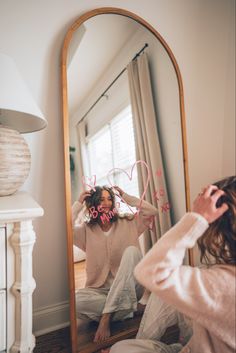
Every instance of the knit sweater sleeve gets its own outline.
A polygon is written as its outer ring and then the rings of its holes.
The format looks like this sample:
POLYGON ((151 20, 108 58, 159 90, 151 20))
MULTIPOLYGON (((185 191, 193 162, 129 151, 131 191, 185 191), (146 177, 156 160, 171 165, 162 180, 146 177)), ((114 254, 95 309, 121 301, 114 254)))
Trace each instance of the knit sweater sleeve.
POLYGON ((153 217, 158 214, 158 209, 145 200, 140 200, 139 198, 123 193, 122 197, 126 203, 132 207, 137 207, 138 211, 139 212, 135 215, 135 219, 137 227, 138 236, 140 235, 149 227, 153 220, 153 217))
MULTIPOLYGON (((182 265, 186 249, 192 248, 208 227, 207 221, 201 216, 195 213, 188 213, 161 238, 152 248, 135 268, 135 276, 140 283, 168 303, 174 306, 180 311, 193 319, 203 326, 211 328, 216 331, 218 330, 217 326, 221 325, 222 321, 226 319, 229 313, 222 316, 222 311, 225 305, 225 301, 219 295, 219 287, 226 285, 224 276, 227 271, 224 266, 213 266, 209 268, 200 268, 182 265)), ((229 297, 233 294, 229 292, 229 297)))
POLYGON ((74 245, 75 245, 84 251, 86 250, 86 226, 83 222, 83 224, 76 225, 75 222, 77 218, 80 211, 82 210, 83 206, 80 202, 76 201, 75 201, 72 207, 72 225, 73 229, 74 245))

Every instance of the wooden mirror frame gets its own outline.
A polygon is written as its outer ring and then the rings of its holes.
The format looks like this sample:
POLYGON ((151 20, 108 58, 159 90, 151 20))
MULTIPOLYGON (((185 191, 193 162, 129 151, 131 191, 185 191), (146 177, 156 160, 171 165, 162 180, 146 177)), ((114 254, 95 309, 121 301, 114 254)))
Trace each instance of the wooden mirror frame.
MULTIPOLYGON (((145 27, 159 40, 167 53, 174 67, 177 78, 179 90, 179 97, 182 140, 184 176, 186 211, 190 210, 189 176, 188 169, 187 148, 186 133, 183 86, 182 79, 178 64, 171 50, 168 45, 159 33, 148 23, 143 19, 137 15, 124 9, 109 7, 105 7, 92 10, 85 13, 76 20, 68 30, 63 43, 61 60, 62 98, 63 125, 64 135, 64 156, 65 178, 66 215, 67 221, 67 246, 68 262, 69 280, 70 302, 71 339, 72 349, 72 353, 77 353, 77 332, 75 306, 75 287, 73 261, 73 237, 72 230, 71 207, 71 190, 70 171, 69 148, 69 125, 68 102, 67 79, 67 57, 69 45, 73 34, 86 20, 101 14, 116 14, 131 18, 145 27)), ((191 248, 188 253, 189 257, 189 264, 193 266, 193 252, 191 248)), ((124 339, 127 337, 123 336, 121 337, 124 339)))

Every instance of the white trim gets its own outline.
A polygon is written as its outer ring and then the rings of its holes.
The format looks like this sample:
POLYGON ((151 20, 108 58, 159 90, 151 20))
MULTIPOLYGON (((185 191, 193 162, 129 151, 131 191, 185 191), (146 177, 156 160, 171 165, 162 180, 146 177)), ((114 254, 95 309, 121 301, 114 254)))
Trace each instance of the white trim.
POLYGON ((39 336, 59 329, 66 327, 70 325, 69 314, 69 301, 65 301, 59 303, 48 306, 41 307, 33 312, 33 331, 35 336, 39 336))

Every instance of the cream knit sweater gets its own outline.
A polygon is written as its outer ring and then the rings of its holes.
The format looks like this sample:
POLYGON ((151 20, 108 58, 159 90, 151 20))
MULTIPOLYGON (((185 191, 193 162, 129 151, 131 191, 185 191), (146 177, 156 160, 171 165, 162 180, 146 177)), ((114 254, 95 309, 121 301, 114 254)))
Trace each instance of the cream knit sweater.
MULTIPOLYGON (((150 216, 154 216, 158 213, 157 209, 146 201, 142 201, 141 207, 139 215, 130 220, 126 218, 120 218, 112 224, 110 235, 106 236, 99 225, 90 226, 85 223, 78 226, 74 225, 74 244, 86 252, 86 270, 87 276, 86 287, 90 287, 97 288, 102 286, 105 282, 110 271, 114 277, 115 276, 119 267, 123 252, 129 246, 133 245, 139 247, 138 237, 147 229, 150 223, 150 216)), ((130 206, 138 207, 141 201, 137 198, 124 193, 122 197, 130 206)), ((82 204, 76 201, 72 208, 72 220, 74 224, 77 217, 82 208, 82 204)))
POLYGON ((198 353, 231 353, 235 352, 235 293, 236 289, 235 266, 231 265, 216 265, 203 269, 182 265, 183 260, 186 249, 193 247, 198 239, 208 227, 207 221, 201 216, 195 213, 187 213, 182 219, 161 238, 145 256, 135 268, 135 275, 139 282, 162 299, 192 319, 193 323, 193 336, 189 343, 181 351, 181 353, 187 352, 198 353))

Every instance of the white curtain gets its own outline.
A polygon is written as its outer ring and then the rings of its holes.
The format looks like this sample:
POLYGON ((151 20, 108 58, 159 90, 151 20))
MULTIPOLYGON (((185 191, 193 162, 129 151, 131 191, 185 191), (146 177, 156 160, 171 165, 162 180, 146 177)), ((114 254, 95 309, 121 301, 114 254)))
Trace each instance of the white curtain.
MULTIPOLYGON (((77 124, 76 129, 77 136, 76 143, 76 168, 75 173, 76 171, 75 182, 75 189, 76 196, 74 200, 72 201, 78 200, 79 195, 83 190, 83 177, 84 175, 88 175, 88 164, 86 152, 86 125, 85 121, 82 121, 77 124)), ((74 262, 78 262, 83 260, 87 257, 86 256, 85 252, 79 248, 77 246, 73 245, 73 250, 74 262)), ((78 224, 83 222, 84 221, 83 217, 80 213, 76 221, 78 224)))
MULTIPOLYGON (((134 124, 136 144, 136 154, 137 160, 144 160, 148 165, 150 169, 151 177, 149 185, 146 194, 145 199, 153 205, 158 208, 159 212, 157 217, 155 217, 155 225, 152 230, 147 231, 144 237, 144 251, 147 252, 152 246, 171 226, 170 217, 170 212, 168 209, 168 197, 167 193, 160 147, 157 129, 157 124, 153 101, 150 78, 147 55, 144 51, 136 60, 130 63, 127 68, 128 73, 131 102, 134 124)), ((147 174, 145 168, 138 167, 138 175, 140 190, 142 194, 147 178, 147 174)))
POLYGON ((75 169, 71 174, 72 190, 72 203, 76 200, 77 200, 80 193, 84 190, 83 181, 83 176, 88 176, 89 174, 89 169, 88 160, 86 152, 86 123, 85 121, 81 121, 74 127, 76 136, 75 137, 75 153, 74 157, 75 169))

